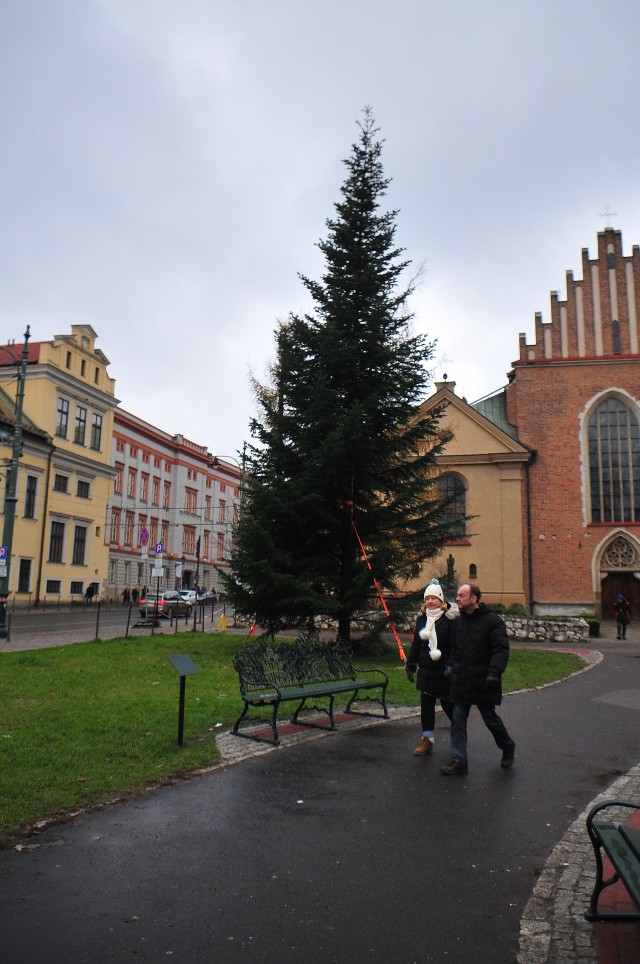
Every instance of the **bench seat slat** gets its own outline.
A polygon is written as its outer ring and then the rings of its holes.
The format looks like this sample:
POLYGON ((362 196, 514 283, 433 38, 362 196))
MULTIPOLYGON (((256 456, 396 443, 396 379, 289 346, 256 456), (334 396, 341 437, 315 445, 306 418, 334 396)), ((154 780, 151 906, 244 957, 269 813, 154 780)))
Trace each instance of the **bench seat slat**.
POLYGON ((625 843, 625 838, 622 831, 626 828, 596 825, 597 831, 600 837, 605 851, 611 862, 633 897, 636 903, 640 905, 640 862, 638 858, 625 843))
POLYGON ((327 696, 344 692, 350 692, 355 690, 376 688, 380 686, 380 681, 362 680, 354 680, 319 683, 315 683, 295 688, 284 688, 280 690, 280 695, 274 690, 267 690, 260 692, 247 692, 243 698, 250 703, 263 702, 274 702, 278 700, 282 702, 315 697, 327 696))
POLYGON ((640 861, 640 829, 625 826, 620 828, 620 833, 626 841, 639 861, 640 861))

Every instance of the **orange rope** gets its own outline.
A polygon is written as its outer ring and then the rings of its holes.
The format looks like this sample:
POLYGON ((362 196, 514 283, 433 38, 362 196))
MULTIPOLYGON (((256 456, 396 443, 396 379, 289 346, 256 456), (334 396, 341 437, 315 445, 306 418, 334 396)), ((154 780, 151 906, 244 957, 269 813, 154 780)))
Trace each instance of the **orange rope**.
POLYGON ((406 655, 389 610, 371 566, 370 561, 352 517, 351 517, 351 523, 367 565, 371 573, 373 582, 378 594, 383 609, 387 617, 398 648, 399 656, 402 662, 406 662, 406 655))

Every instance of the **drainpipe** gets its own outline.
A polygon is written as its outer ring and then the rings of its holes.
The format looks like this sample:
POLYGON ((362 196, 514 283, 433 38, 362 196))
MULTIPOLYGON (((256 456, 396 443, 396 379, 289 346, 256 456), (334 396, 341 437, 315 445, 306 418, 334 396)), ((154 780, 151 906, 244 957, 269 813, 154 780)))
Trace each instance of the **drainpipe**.
POLYGON ((526 499, 527 541, 528 587, 529 613, 533 615, 534 586, 533 573, 532 532, 530 489, 530 468, 536 458, 537 452, 533 449, 531 453, 531 458, 525 465, 526 499))
POLYGON ((54 451, 54 446, 52 446, 48 458, 45 491, 45 497, 43 510, 38 570, 36 585, 36 589, 34 606, 38 609, 40 598, 40 594, 42 574, 44 549, 48 508, 51 470, 54 451))

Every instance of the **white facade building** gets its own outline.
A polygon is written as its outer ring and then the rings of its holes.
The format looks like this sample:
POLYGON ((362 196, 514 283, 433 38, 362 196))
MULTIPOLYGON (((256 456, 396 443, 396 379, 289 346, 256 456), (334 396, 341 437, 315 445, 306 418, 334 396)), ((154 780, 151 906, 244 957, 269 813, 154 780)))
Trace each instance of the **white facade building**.
POLYGON ((217 458, 203 447, 179 435, 172 436, 132 414, 118 408, 114 414, 112 462, 117 474, 114 493, 108 501, 104 540, 109 545, 109 565, 104 594, 114 601, 127 589, 157 586, 151 574, 154 565, 162 570, 160 589, 204 587, 219 594, 223 589, 220 574, 229 571, 234 526, 237 522, 243 481, 240 463, 232 465, 231 456, 217 458), (162 543, 162 559, 157 558, 155 548, 162 543))

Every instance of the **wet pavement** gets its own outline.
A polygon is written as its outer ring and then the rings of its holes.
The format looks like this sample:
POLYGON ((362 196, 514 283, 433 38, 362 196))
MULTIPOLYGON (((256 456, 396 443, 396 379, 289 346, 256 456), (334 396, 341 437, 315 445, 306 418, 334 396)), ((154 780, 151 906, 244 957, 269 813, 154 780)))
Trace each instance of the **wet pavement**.
POLYGON ((12 963, 25 964, 174 960, 179 961, 346 962, 365 958, 370 962, 546 962, 598 961, 604 963, 639 961, 640 924, 587 923, 583 916, 594 881, 593 853, 584 828, 585 814, 600 797, 640 800, 640 633, 619 644, 607 631, 585 654, 585 671, 563 683, 505 697, 501 713, 518 746, 514 770, 500 770, 500 755, 475 710, 469 720, 469 772, 465 777, 442 778, 438 767, 449 760, 448 733, 440 714, 433 757, 416 758, 411 754, 420 730, 415 710, 395 710, 391 721, 344 718, 335 734, 290 727, 279 749, 220 734, 221 764, 195 778, 47 829, 17 850, 0 853, 0 926, 12 963), (631 935, 620 941, 621 927, 631 935))

